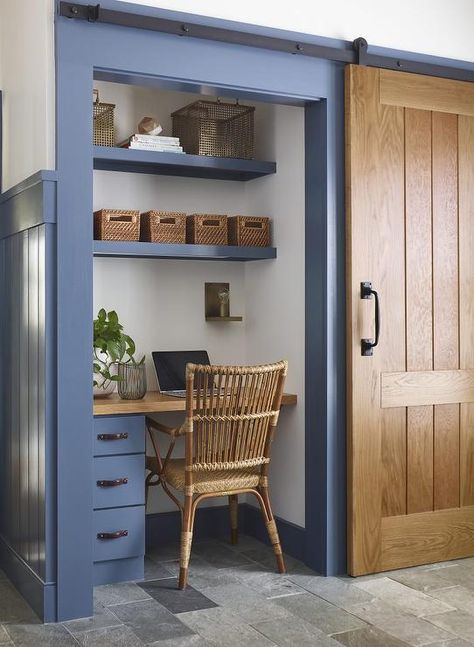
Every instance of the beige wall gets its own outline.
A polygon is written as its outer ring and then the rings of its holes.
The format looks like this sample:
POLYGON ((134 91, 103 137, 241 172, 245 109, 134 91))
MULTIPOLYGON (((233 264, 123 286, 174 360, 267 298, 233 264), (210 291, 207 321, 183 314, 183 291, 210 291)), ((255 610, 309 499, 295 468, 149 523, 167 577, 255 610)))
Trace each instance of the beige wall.
POLYGON ((53 0, 0 0, 0 87, 3 93, 3 189, 7 189, 42 168, 51 169, 55 167, 54 150, 54 60, 53 37, 53 0))

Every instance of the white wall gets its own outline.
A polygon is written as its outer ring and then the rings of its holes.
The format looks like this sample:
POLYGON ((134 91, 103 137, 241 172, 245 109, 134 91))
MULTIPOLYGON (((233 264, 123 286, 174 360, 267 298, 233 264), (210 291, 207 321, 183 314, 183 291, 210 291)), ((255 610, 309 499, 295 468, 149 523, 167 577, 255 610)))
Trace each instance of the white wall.
POLYGON ((474 5, 473 0, 399 0, 394 3, 387 0, 336 0, 329 2, 325 0, 294 0, 290 3, 270 0, 241 0, 237 3, 218 0, 121 0, 136 4, 143 4, 170 10, 187 12, 206 16, 336 38, 352 41, 359 36, 363 36, 374 45, 459 59, 474 61, 474 41, 473 37, 474 5))
MULTIPOLYGON (((283 411, 273 454, 272 494, 277 515, 304 526, 304 417, 304 256, 301 252, 304 246, 304 114, 301 108, 256 104, 256 158, 276 160, 278 172, 274 177, 255 180, 247 183, 102 172, 94 172, 94 207, 176 210, 232 214, 270 215, 273 220, 274 243, 278 248, 278 260, 250 263, 121 259, 94 259, 94 308, 116 309, 128 332, 136 341, 139 352, 147 353, 147 374, 150 389, 157 388, 150 354, 154 350, 207 348, 214 363, 238 364, 266 362, 287 358, 290 363, 287 390, 298 394, 299 404, 283 411), (229 281, 231 288, 231 313, 244 316, 243 322, 226 324, 204 322, 204 285, 205 281, 229 281)), ((170 135, 170 112, 194 100, 196 96, 97 82, 102 100, 116 103, 117 140, 132 133, 137 122, 144 114, 157 117, 170 135)), ((149 505, 149 512, 173 509, 173 504, 156 489, 152 490, 149 505)), ((180 416, 173 416, 170 421, 177 423, 180 416)))
POLYGON ((53 0, 0 0, 0 88, 3 92, 3 190, 7 189, 42 168, 51 169, 55 167, 54 146, 54 58, 53 35, 53 0))

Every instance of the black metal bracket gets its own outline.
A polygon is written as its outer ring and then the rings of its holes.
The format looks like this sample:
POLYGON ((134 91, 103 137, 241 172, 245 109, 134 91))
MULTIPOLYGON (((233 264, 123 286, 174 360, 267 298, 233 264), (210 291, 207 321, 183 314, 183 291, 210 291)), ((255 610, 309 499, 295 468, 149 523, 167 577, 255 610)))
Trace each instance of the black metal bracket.
POLYGON ((369 53, 369 45, 366 39, 362 37, 357 38, 352 44, 346 43, 341 47, 316 44, 304 41, 296 41, 289 38, 279 38, 242 31, 209 26, 166 19, 155 16, 137 14, 104 8, 99 5, 86 5, 60 0, 59 5, 59 15, 68 18, 148 30, 181 36, 185 36, 271 50, 329 60, 337 62, 357 64, 393 70, 402 70, 407 72, 470 82, 474 82, 474 70, 471 62, 464 62, 465 67, 457 67, 435 63, 396 58, 369 53))
POLYGON ((362 37, 359 37, 353 41, 353 48, 356 53, 357 57, 357 63, 360 65, 367 65, 368 47, 368 43, 366 39, 362 37))

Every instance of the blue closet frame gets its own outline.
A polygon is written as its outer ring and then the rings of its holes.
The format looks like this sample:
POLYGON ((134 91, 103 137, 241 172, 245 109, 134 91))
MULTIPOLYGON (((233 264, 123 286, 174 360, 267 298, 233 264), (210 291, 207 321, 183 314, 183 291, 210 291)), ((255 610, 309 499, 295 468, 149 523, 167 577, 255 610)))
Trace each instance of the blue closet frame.
MULTIPOLYGON (((343 174, 343 68, 340 64, 254 48, 108 25, 92 24, 57 17, 56 27, 57 143, 58 197, 57 239, 57 351, 58 355, 57 398, 57 465, 57 619, 63 619, 91 614, 92 561, 91 522, 92 499, 91 456, 92 401, 89 351, 92 341, 92 217, 93 165, 91 93, 94 79, 193 91, 210 91, 221 94, 305 106, 306 152, 306 403, 306 502, 305 555, 307 563, 325 575, 345 571, 344 311, 343 174)), ((100 6, 180 19, 178 14, 110 1, 100 6)))

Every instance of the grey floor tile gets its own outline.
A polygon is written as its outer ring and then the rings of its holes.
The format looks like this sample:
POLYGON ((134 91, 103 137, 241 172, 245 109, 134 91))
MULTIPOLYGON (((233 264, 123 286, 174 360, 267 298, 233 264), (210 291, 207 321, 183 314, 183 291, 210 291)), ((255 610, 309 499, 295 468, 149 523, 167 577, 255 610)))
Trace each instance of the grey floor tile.
POLYGON ((406 643, 399 640, 374 627, 370 627, 333 635, 333 639, 348 647, 406 647, 406 643))
POLYGON ((129 627, 125 626, 114 627, 85 632, 77 636, 77 642, 85 647, 143 647, 143 643, 129 627))
POLYGON ((80 619, 64 622, 63 625, 73 634, 81 633, 87 631, 115 626, 122 624, 120 620, 107 608, 95 600, 94 605, 94 613, 93 617, 80 619))
POLYGON ((351 613, 382 630, 388 634, 401 640, 410 645, 418 646, 427 645, 437 641, 448 640, 456 637, 445 630, 431 624, 427 620, 407 614, 398 608, 382 600, 375 599, 370 602, 365 604, 354 605, 351 609, 351 613))
POLYGON ((135 583, 131 582, 127 582, 123 583, 111 584, 98 586, 94 588, 94 600, 104 606, 108 606, 149 599, 150 597, 144 590, 135 583))
POLYGON ((452 586, 445 589, 430 592, 431 596, 436 598, 459 610, 466 611, 474 616, 474 590, 472 590, 462 586, 452 586))
POLYGON ((0 623, 13 623, 26 622, 30 624, 40 624, 39 619, 24 599, 7 579, 0 582, 0 623))
POLYGON ((189 635, 193 632, 174 615, 155 600, 150 599, 142 602, 134 602, 113 606, 113 613, 125 624, 145 643, 150 643, 166 639, 179 638, 189 635))
POLYGON ((270 620, 253 625, 253 627, 277 645, 281 647, 338 647, 339 643, 327 636, 313 625, 298 618, 286 618, 277 620, 270 620))
POLYGON ((264 567, 254 563, 225 570, 231 573, 236 579, 266 598, 271 599, 291 595, 305 593, 305 590, 298 586, 283 574, 271 572, 267 571, 264 567))
POLYGON ((178 590, 176 579, 164 579, 145 582, 140 585, 147 593, 174 614, 179 613, 215 607, 216 603, 211 600, 191 586, 189 586, 184 590, 178 590))
POLYGON ((8 578, 7 577, 5 573, 1 568, 0 571, 0 580, 4 580, 8 578))
POLYGON ((154 580, 166 578, 173 577, 173 572, 163 563, 157 562, 153 560, 149 557, 145 555, 144 564, 144 580, 154 580))
POLYGON ((435 571, 428 571, 406 572, 402 569, 401 571, 388 573, 385 575, 389 578, 411 588, 422 592, 427 593, 452 586, 447 580, 443 578, 435 571))
POLYGON ((444 579, 452 585, 461 585, 474 591, 474 567, 470 566, 466 566, 459 564, 455 564, 448 567, 438 567, 438 565, 433 565, 433 572, 436 572, 440 578, 444 579))
MULTIPOLYGON (((260 542, 260 546, 251 549, 243 550, 241 554, 252 561, 256 562, 264 567, 269 572, 277 572, 277 565, 275 556, 272 549, 268 546, 260 542)), ((288 555, 284 554, 284 558, 286 569, 288 574, 298 574, 315 575, 314 571, 298 560, 288 555)))
POLYGON ((10 638, 4 626, 0 625, 0 645, 10 642, 10 638))
POLYGON ((286 617, 290 615, 288 611, 271 600, 266 599, 250 588, 242 584, 230 584, 215 587, 211 587, 203 589, 203 593, 217 604, 226 608, 240 617, 244 623, 251 624, 273 618, 286 617))
POLYGON ((214 644, 208 642, 201 636, 197 634, 192 635, 179 638, 159 641, 152 643, 150 643, 148 647, 215 647, 214 644))
POLYGON ((196 611, 180 614, 180 619, 189 627, 200 635, 210 643, 219 647, 240 647, 244 646, 253 647, 269 647, 276 644, 251 627, 242 622, 241 618, 228 609, 218 607, 211 609, 196 611))
POLYGON ((216 568, 223 568, 242 565, 248 563, 249 560, 241 553, 236 552, 227 546, 219 542, 211 541, 204 542, 196 542, 193 546, 192 550, 194 554, 199 556, 216 568))
POLYGON ((458 610, 431 616, 426 619, 431 623, 448 631, 457 636, 465 639, 465 640, 474 642, 474 617, 464 611, 458 610))
POLYGON ((417 616, 424 616, 451 611, 452 607, 425 594, 386 577, 382 578, 360 583, 355 586, 369 594, 387 601, 408 613, 417 616))
MULTIPOLYGON (((188 579, 190 585, 199 590, 206 587, 222 585, 222 584, 237 583, 241 581, 233 574, 233 567, 221 569, 216 568, 202 558, 197 556, 193 556, 190 565, 188 579)), ((167 562, 166 566, 176 579, 176 587, 177 585, 177 579, 179 572, 179 559, 171 562, 167 562)))
POLYGON ((40 645, 46 647, 77 647, 77 642, 73 636, 69 633, 65 627, 59 624, 13 624, 8 626, 7 630, 12 640, 17 647, 37 647, 40 645))
POLYGON ((352 605, 372 600, 374 596, 370 594, 358 587, 347 583, 336 577, 310 576, 304 575, 289 575, 291 580, 301 587, 314 594, 343 609, 346 609, 352 605))
POLYGON ((429 647, 467 647, 473 643, 468 642, 460 638, 454 638, 456 639, 438 642, 430 643, 429 647))
POLYGON ((296 617, 313 625, 326 634, 331 634, 350 630, 365 627, 366 623, 360 619, 341 609, 321 598, 311 593, 305 593, 302 595, 298 595, 281 598, 275 601, 296 617))

